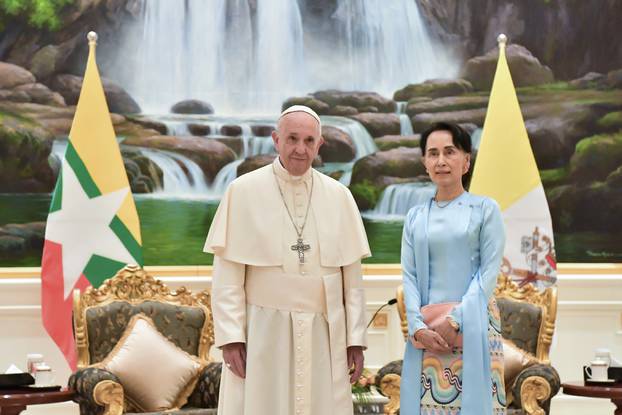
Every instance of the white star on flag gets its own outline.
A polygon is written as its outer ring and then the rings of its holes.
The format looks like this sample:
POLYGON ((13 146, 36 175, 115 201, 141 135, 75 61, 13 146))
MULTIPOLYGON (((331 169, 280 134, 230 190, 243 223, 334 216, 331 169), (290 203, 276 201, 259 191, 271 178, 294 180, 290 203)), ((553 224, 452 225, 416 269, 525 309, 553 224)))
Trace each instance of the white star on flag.
POLYGON ((109 226, 125 199, 129 191, 128 187, 93 198, 88 197, 70 165, 63 159, 62 170, 62 209, 49 214, 45 238, 62 245, 62 256, 64 288, 64 299, 68 297, 93 254, 124 263, 135 263, 136 261, 118 237, 109 226))

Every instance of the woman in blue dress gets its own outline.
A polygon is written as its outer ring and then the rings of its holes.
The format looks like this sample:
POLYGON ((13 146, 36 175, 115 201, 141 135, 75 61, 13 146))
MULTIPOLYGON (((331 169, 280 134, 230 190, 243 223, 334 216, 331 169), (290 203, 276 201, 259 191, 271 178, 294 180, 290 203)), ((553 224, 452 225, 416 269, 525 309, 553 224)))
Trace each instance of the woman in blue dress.
POLYGON ((492 199, 467 193, 462 181, 469 170, 471 159, 471 140, 469 134, 455 124, 437 123, 422 134, 420 144, 425 168, 436 188, 435 196, 410 210, 404 222, 401 259, 409 335, 402 369, 400 414, 405 415, 481 415, 504 414, 506 401, 503 379, 503 354, 500 331, 499 313, 492 295, 496 284, 502 258, 505 238, 503 222, 498 204, 492 199), (421 310, 426 304, 450 303, 446 316, 427 326, 421 310))

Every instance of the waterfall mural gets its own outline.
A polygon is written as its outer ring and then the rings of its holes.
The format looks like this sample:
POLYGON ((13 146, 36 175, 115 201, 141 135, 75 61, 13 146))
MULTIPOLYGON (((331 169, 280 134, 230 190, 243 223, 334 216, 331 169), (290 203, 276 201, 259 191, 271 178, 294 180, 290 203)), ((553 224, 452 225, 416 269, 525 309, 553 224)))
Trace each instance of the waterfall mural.
POLYGON ((209 187, 206 181, 204 173, 196 163, 184 156, 171 152, 146 149, 142 149, 141 153, 156 164, 163 171, 163 183, 161 188, 155 190, 154 195, 189 197, 200 195, 206 195, 209 187))
POLYGON ((399 117, 400 123, 400 135, 404 136, 413 135, 414 133, 410 119, 408 115, 405 111, 406 109, 407 102, 397 102, 397 113, 399 117))
POLYGON ((436 188, 430 183, 417 183, 395 184, 387 186, 384 190, 377 204, 374 209, 363 213, 364 217, 380 221, 403 221, 410 208, 423 202, 434 194, 436 188))
POLYGON ((304 28, 299 2, 288 0, 258 1, 252 10, 247 0, 187 0, 182 3, 156 0, 143 3, 143 18, 128 35, 127 43, 137 46, 122 51, 116 58, 123 64, 115 65, 112 74, 131 94, 146 112, 167 112, 173 103, 190 97, 209 101, 219 114, 276 114, 285 99, 320 89, 371 90, 390 96, 396 89, 413 82, 419 82, 435 77, 451 77, 457 75, 458 65, 444 50, 435 49, 415 2, 409 0, 381 1, 339 0, 335 10, 329 18, 336 29, 334 33, 312 35, 304 28))
POLYGON ((271 136, 282 108, 292 104, 310 105, 321 115, 325 142, 315 168, 349 187, 361 211, 374 256, 368 262, 398 262, 402 223, 409 209, 434 192, 420 161, 419 134, 435 120, 456 121, 472 133, 475 149, 478 145, 495 64, 494 41, 499 30, 509 35, 508 55, 524 116, 553 217, 559 262, 622 262, 622 222, 619 216, 622 155, 622 54, 611 46, 622 42, 614 17, 622 12, 619 5, 611 4, 607 13, 594 5, 530 4, 533 9, 507 1, 477 1, 473 8, 487 9, 491 24, 457 0, 434 2, 418 0, 239 0, 129 1, 113 0, 82 10, 76 2, 59 11, 60 27, 46 36, 10 21, 0 35, 0 266, 38 266, 44 225, 79 90, 86 53, 77 29, 96 23, 99 34, 98 63, 104 77, 109 106, 140 216, 146 265, 211 264, 211 257, 200 252, 213 215, 228 185, 238 176, 268 163, 276 155, 271 136), (568 40, 588 36, 557 16, 587 15, 601 16, 597 31, 612 42, 574 42, 569 50, 553 32, 534 37, 520 27, 558 27, 568 40), (594 199, 603 208, 598 216, 590 215, 594 199), (511 3, 515 14, 508 18, 505 7, 511 3))

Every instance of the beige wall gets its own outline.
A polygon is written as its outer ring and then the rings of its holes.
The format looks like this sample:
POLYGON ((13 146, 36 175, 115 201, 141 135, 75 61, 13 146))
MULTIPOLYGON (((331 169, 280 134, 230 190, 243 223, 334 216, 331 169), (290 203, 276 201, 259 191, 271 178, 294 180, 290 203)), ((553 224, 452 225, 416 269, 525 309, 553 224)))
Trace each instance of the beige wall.
MULTIPOLYGON (((551 356, 552 362, 559 372, 563 382, 581 379, 581 364, 590 360, 596 347, 607 347, 622 360, 622 267, 602 265, 586 267, 562 266, 559 281, 559 305, 557 325, 551 356)), ((0 270, 0 370, 4 371, 11 362, 24 367, 26 353, 39 351, 53 367, 58 382, 65 383, 70 373, 62 356, 43 329, 40 316, 40 285, 36 268, 17 273, 10 269, 0 270)), ((386 308, 387 328, 369 328, 369 349, 366 354, 366 365, 374 370, 391 360, 401 358, 403 345, 397 313, 394 305, 386 308)), ((382 304, 395 296, 395 289, 402 282, 397 267, 366 267, 365 285, 367 292, 368 318, 382 304)), ((208 268, 159 268, 154 272, 172 288, 184 285, 193 290, 209 288, 211 281, 208 268)), ((567 415, 582 414, 589 410, 590 415, 611 414, 614 406, 606 400, 576 398, 559 394, 554 400, 552 413, 567 415)), ((29 415, 78 414, 77 408, 69 403, 35 407, 23 413, 29 415)), ((213 357, 220 359, 219 353, 214 352, 213 357)))

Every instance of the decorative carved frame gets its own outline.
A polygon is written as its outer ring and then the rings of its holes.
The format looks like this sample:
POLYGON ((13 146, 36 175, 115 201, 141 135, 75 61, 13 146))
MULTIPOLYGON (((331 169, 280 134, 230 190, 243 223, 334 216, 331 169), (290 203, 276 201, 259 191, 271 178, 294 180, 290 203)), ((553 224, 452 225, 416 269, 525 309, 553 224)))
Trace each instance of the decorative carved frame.
POLYGON ((122 415, 125 409, 124 398, 124 391, 122 385, 116 382, 109 380, 105 380, 98 383, 93 390, 93 400, 99 405, 104 407, 104 411, 102 415, 122 415))
POLYGON ((408 341, 408 324, 406 312, 406 307, 404 298, 404 294, 403 285, 398 285, 396 296, 397 300, 397 309, 400 319, 400 323, 403 336, 405 341, 408 341))
POLYGON ((551 387, 549 383, 545 378, 538 376, 531 376, 526 378, 521 385, 520 391, 521 399, 521 405, 527 414, 532 415, 547 415, 544 409, 540 407, 540 402, 541 402, 549 398, 551 394, 551 387))
POLYGON ((198 349, 198 357, 209 361, 209 350, 214 342, 214 330, 211 309, 211 294, 205 290, 195 294, 184 287, 172 292, 162 281, 155 279, 143 269, 136 265, 127 265, 113 277, 107 280, 98 288, 89 287, 82 295, 78 289, 73 291, 73 322, 78 354, 78 368, 84 368, 90 364, 88 332, 86 328, 86 313, 89 308, 104 306, 116 301, 125 301, 133 305, 139 304, 145 301, 158 301, 176 305, 196 307, 203 309, 205 316, 205 321, 201 331, 198 349))

